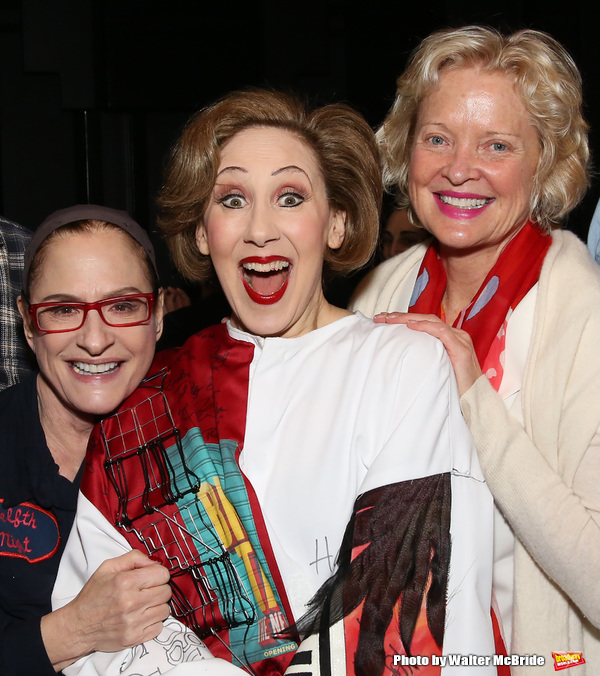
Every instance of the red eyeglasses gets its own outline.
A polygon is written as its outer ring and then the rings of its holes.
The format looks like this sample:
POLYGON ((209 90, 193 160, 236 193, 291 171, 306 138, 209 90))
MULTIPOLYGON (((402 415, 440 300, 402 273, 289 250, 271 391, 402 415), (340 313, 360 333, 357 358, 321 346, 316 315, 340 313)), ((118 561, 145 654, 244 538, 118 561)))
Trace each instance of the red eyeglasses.
POLYGON ((52 302, 45 302, 29 305, 29 312, 38 331, 46 333, 54 333, 75 331, 82 327, 90 310, 96 310, 107 325, 113 327, 124 327, 142 324, 149 320, 155 303, 155 294, 150 292, 145 294, 133 294, 110 298, 88 303, 64 301, 52 302))

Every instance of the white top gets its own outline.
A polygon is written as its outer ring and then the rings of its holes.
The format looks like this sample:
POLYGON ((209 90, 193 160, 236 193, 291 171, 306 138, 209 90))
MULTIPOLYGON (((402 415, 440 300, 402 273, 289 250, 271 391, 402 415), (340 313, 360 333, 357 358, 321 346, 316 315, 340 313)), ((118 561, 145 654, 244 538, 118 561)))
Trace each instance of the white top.
MULTIPOLYGON (((458 393, 449 360, 440 341, 402 326, 376 324, 357 313, 297 338, 260 338, 227 326, 232 337, 255 344, 251 367, 245 440, 239 466, 251 482, 261 506, 279 569, 296 619, 303 613, 309 600, 334 570, 334 561, 357 497, 372 488, 446 472, 452 473, 451 554, 444 653, 490 655, 494 653, 490 618, 492 554, 492 499, 484 481, 471 438, 458 406, 458 393)), ((93 515, 94 506, 83 500, 55 588, 55 603, 62 605, 79 590, 73 582, 91 575, 89 524, 119 545, 114 555, 123 552, 123 539, 106 520, 93 515)), ((122 673, 151 674, 161 657, 153 657, 165 642, 163 634, 146 649, 143 666, 131 656, 131 669, 122 673)), ((100 658, 92 656, 64 671, 68 674, 94 674, 81 666, 100 658)), ((495 667, 469 667, 473 674, 495 673, 495 667)), ((113 673, 105 662, 100 673, 113 673)))
MULTIPOLYGON (((329 576, 357 496, 375 487, 454 470, 483 480, 467 428, 458 409, 458 396, 449 362, 440 341, 399 326, 376 325, 361 315, 348 316, 298 338, 260 338, 229 327, 231 336, 256 345, 251 369, 246 434, 239 464, 256 491, 295 617, 301 616, 306 603, 329 576)), ((461 548, 453 547, 457 556, 461 548)))

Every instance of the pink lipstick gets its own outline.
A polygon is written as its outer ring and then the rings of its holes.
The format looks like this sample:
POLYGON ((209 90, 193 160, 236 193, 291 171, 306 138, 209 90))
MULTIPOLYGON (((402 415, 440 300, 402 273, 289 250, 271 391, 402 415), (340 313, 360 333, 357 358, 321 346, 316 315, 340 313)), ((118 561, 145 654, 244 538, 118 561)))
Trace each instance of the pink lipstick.
POLYGON ((451 191, 441 191, 433 194, 439 209, 447 217, 459 220, 466 220, 474 218, 481 214, 495 199, 480 195, 465 193, 459 193, 451 191))

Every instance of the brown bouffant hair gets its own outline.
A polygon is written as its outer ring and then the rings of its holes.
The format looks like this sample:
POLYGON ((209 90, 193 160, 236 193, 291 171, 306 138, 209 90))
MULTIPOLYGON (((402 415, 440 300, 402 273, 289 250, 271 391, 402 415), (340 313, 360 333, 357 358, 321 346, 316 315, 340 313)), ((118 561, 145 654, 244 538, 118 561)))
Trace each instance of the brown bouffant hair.
POLYGON ((500 72, 511 79, 537 131, 541 150, 530 202, 530 215, 540 226, 549 229, 560 222, 581 200, 588 185, 588 126, 582 116, 582 85, 580 73, 567 51, 551 36, 537 30, 521 30, 506 37, 494 29, 478 26, 467 26, 462 28, 441 30, 424 39, 414 53, 407 68, 397 81, 396 99, 377 136, 382 148, 385 187, 396 192, 399 206, 408 209, 413 222, 420 222, 410 205, 408 189, 408 172, 419 108, 423 100, 436 86, 443 70, 453 68, 475 67, 487 72, 500 72))
POLYGON ((343 273, 358 269, 368 262, 375 250, 378 236, 382 192, 381 169, 378 147, 372 129, 359 113, 344 104, 334 104, 310 110, 296 97, 275 91, 259 89, 234 92, 199 112, 191 118, 172 150, 165 174, 164 184, 158 196, 159 215, 158 222, 179 272, 189 280, 200 281, 205 280, 212 270, 210 258, 199 252, 196 243, 196 229, 201 222, 215 183, 220 161, 220 150, 235 134, 252 127, 272 127, 286 130, 296 135, 312 149, 320 166, 330 207, 346 214, 344 242, 338 250, 325 250, 325 264, 331 272, 343 273))

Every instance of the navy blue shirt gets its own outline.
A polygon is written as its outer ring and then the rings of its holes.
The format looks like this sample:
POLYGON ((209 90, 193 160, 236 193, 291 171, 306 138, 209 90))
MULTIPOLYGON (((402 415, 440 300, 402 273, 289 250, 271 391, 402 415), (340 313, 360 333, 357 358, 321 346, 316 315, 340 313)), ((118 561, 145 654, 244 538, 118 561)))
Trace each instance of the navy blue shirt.
POLYGON ((41 617, 51 612, 51 595, 60 559, 74 519, 81 471, 73 483, 60 475, 46 442, 39 417, 35 374, 23 378, 20 383, 0 392, 0 675, 7 676, 30 674, 37 676, 53 676, 55 672, 44 648, 40 628, 41 617))

